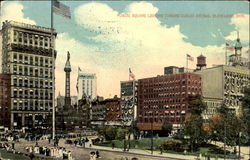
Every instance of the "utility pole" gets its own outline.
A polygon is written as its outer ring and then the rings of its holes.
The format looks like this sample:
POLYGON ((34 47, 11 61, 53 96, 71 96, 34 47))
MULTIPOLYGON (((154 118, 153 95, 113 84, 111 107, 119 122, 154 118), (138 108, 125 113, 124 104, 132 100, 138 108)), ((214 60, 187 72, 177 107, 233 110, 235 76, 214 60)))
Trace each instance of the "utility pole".
POLYGON ((226 160, 226 122, 224 118, 224 160, 226 160))
POLYGON ((52 105, 52 138, 54 141, 55 137, 55 75, 54 71, 55 67, 55 59, 54 50, 55 44, 54 37, 54 33, 53 20, 54 22, 53 15, 53 0, 51 0, 51 41, 52 57, 52 88, 53 92, 52 105))
POLYGON ((151 154, 153 154, 153 126, 154 116, 154 112, 152 112, 152 116, 151 127, 151 154))

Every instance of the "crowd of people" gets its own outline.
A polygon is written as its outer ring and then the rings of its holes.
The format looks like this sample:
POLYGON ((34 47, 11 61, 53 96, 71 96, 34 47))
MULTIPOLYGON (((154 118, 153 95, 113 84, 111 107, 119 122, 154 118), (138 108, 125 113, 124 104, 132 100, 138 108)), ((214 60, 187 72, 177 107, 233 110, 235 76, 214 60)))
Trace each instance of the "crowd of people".
POLYGON ((70 160, 74 160, 72 156, 71 151, 67 151, 65 148, 61 147, 53 147, 39 146, 37 143, 36 146, 32 146, 26 147, 26 151, 31 154, 38 154, 46 156, 50 156, 52 157, 65 159, 70 160))

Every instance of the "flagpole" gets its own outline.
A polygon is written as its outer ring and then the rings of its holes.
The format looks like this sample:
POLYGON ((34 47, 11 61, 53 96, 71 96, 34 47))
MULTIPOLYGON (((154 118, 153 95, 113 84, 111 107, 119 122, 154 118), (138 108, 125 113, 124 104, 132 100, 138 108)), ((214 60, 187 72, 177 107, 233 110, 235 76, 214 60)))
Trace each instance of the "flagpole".
POLYGON ((226 44, 225 51, 225 63, 227 66, 227 46, 226 44))
POLYGON ((188 72, 188 55, 186 55, 186 72, 188 72))
POLYGON ((52 56, 52 85, 53 83, 52 87, 53 91, 52 111, 52 139, 55 140, 55 101, 54 103, 55 97, 55 72, 54 74, 55 70, 55 66, 54 51, 55 44, 54 39, 53 33, 54 35, 53 19, 54 18, 53 15, 53 0, 51 0, 51 40, 52 56), (52 46, 53 44, 54 46, 52 46))
POLYGON ((129 82, 130 80, 130 71, 131 71, 129 67, 129 82))

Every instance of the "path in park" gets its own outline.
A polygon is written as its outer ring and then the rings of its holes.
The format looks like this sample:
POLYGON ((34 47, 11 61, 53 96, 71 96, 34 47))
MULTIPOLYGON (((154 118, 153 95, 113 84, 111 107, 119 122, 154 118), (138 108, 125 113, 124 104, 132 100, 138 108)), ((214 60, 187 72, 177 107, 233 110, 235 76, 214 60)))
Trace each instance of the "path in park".
MULTIPOLYGON (((89 153, 92 151, 96 151, 98 150, 101 156, 102 157, 97 160, 126 160, 126 158, 129 160, 133 158, 134 157, 138 158, 140 160, 193 160, 197 157, 194 156, 178 154, 165 153, 161 154, 155 150, 153 156, 149 150, 131 149, 127 152, 123 152, 121 148, 115 148, 113 149, 109 147, 91 145, 91 147, 90 148, 88 143, 85 148, 73 145, 67 144, 65 144, 65 140, 60 140, 59 142, 59 146, 71 151, 73 156, 76 160, 89 160, 89 153)), ((34 146, 36 142, 32 141, 27 141, 23 139, 20 139, 20 142, 16 143, 16 149, 19 151, 25 151, 25 147, 30 146, 34 146)), ((44 146, 53 147, 52 143, 50 144, 49 145, 48 140, 41 140, 39 141, 38 142, 39 146, 44 146)), ((206 160, 203 156, 201 160, 206 160)), ((210 158, 210 160, 215 160, 212 158, 210 158)))

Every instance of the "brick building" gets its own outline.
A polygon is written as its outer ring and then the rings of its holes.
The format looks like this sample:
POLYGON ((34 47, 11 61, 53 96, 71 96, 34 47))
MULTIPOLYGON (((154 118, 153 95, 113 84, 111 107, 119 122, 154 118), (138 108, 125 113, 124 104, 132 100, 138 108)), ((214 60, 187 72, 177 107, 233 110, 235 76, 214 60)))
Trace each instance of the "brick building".
POLYGON ((0 126, 2 126, 10 128, 11 123, 11 119, 10 113, 11 115, 11 108, 10 110, 11 104, 11 99, 10 101, 11 95, 11 79, 10 75, 6 74, 0 74, 0 126))
POLYGON ((150 78, 140 79, 138 81, 138 108, 137 113, 138 121, 137 125, 140 131, 144 131, 151 130, 161 130, 162 125, 167 122, 172 123, 174 128, 179 128, 184 121, 186 113, 188 109, 188 102, 187 97, 193 95, 201 95, 201 76, 193 73, 181 73, 183 74, 178 74, 159 76, 150 78))
POLYGON ((114 98, 108 99, 105 100, 106 109, 106 113, 105 120, 108 121, 112 121, 110 122, 117 121, 121 121, 121 99, 116 96, 114 98))

